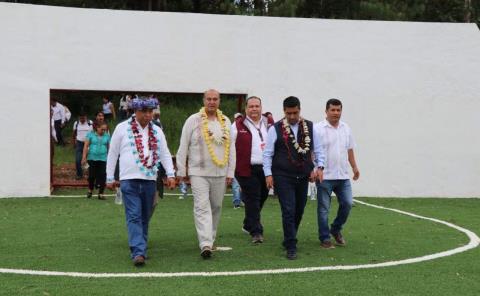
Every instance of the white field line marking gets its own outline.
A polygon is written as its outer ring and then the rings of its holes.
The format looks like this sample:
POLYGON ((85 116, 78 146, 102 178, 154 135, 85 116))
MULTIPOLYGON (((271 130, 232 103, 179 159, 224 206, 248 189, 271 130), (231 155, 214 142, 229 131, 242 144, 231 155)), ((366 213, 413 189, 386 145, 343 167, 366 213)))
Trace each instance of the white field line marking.
POLYGON ((394 266, 423 262, 457 254, 477 247, 480 243, 480 238, 473 232, 469 230, 448 222, 432 218, 426 217, 403 211, 371 204, 361 201, 355 200, 356 203, 380 209, 391 211, 401 214, 438 223, 455 229, 467 235, 470 240, 466 245, 450 250, 419 257, 373 264, 349 265, 328 266, 316 267, 289 268, 261 270, 229 271, 217 272, 172 272, 118 273, 97 273, 75 272, 47 271, 43 271, 19 269, 12 269, 0 268, 0 273, 4 273, 28 275, 60 276, 89 278, 126 278, 153 277, 160 278, 183 277, 204 277, 227 276, 252 275, 265 274, 278 274, 320 271, 341 270, 346 270, 365 269, 394 266))

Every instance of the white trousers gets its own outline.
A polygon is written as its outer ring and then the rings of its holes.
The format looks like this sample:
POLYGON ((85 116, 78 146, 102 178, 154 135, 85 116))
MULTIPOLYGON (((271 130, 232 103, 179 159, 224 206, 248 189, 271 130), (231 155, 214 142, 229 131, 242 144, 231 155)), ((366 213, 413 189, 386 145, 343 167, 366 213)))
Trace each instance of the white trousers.
POLYGON ((200 249, 206 246, 213 247, 216 236, 218 226, 220 219, 223 200, 226 188, 226 177, 212 177, 190 176, 191 186, 194 199, 194 209, 193 207, 195 225, 200 249))

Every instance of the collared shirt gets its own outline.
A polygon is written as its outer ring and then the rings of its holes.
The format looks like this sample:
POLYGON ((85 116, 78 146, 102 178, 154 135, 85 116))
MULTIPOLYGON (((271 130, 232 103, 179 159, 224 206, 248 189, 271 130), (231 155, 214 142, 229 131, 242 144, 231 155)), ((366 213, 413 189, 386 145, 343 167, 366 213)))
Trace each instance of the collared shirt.
MULTIPOLYGON (((176 161, 177 167, 177 176, 183 177, 188 175, 191 176, 216 177, 225 177, 233 178, 234 174, 236 161, 235 146, 231 140, 230 143, 228 158, 228 163, 222 167, 215 165, 210 155, 207 144, 204 139, 202 133, 202 118, 200 113, 195 113, 188 118, 183 126, 182 131, 179 148, 178 148, 176 161), (187 170, 187 162, 188 164, 188 173, 187 170)), ((216 120, 209 120, 208 124, 208 128, 213 135, 218 138, 222 136, 223 132, 220 123, 216 120)), ((220 161, 224 159, 225 146, 212 143, 212 151, 220 161)), ((231 126, 230 120, 224 116, 226 129, 231 126)))
POLYGON ((62 125, 66 120, 65 109, 63 105, 57 102, 55 106, 51 106, 52 112, 53 110, 52 119, 55 121, 61 120, 62 125))
MULTIPOLYGON (((272 159, 275 152, 275 143, 277 139, 277 134, 274 126, 268 130, 267 139, 267 143, 265 148, 263 152, 263 167, 265 176, 269 176, 272 175, 271 166, 272 168, 272 159)), ((313 132, 312 139, 313 137, 313 145, 314 143, 313 152, 315 157, 314 162, 316 167, 324 166, 325 154, 323 150, 322 139, 318 137, 317 133, 313 132)), ((293 124, 295 125, 290 125, 291 129, 296 139, 299 127, 299 123, 293 124)))
POLYGON ((75 121, 73 126, 73 130, 76 130, 76 140, 79 141, 84 142, 87 134, 89 131, 93 130, 93 124, 90 120, 86 120, 83 124, 79 121, 75 121))
MULTIPOLYGON (((110 144, 110 149, 108 153, 107 164, 107 182, 112 182, 113 180, 116 163, 119 156, 120 156, 120 161, 119 165, 120 169, 120 180, 135 179, 156 180, 158 176, 146 176, 140 169, 136 162, 137 158, 133 153, 136 147, 131 145, 135 140, 129 139, 127 130, 131 119, 119 123, 113 132, 110 144)), ((160 151, 159 159, 166 171, 167 177, 174 177, 174 171, 172 159, 164 134, 160 128, 152 124, 153 129, 157 132, 156 134, 160 151)), ((137 121, 139 132, 142 137, 142 143, 144 148, 143 153, 145 157, 149 156, 148 164, 151 164, 152 159, 152 155, 148 146, 148 124, 144 129, 137 121)))
POLYGON ((314 133, 323 139, 323 146, 326 156, 325 166, 323 174, 323 178, 326 180, 345 180, 350 178, 349 173, 348 150, 353 149, 355 145, 351 131, 348 125, 340 120, 338 127, 334 128, 326 119, 314 125, 314 133))
MULTIPOLYGON (((267 133, 267 128, 264 122, 261 118, 257 126, 248 116, 244 122, 244 123, 250 131, 252 135, 251 163, 253 165, 259 165, 263 164, 263 151, 265 147, 266 143, 267 133)), ((235 143, 238 131, 237 132, 236 123, 234 122, 231 127, 231 142, 235 143)))

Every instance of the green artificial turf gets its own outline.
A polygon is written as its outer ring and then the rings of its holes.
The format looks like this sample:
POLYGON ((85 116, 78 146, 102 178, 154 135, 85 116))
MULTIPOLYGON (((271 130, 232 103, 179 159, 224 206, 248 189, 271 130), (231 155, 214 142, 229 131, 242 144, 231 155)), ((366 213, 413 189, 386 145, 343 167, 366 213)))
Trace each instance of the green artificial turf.
MULTIPOLYGON (((104 201, 62 197, 9 199, 0 200, 0 234, 0 268, 16 268, 42 270, 88 272, 176 272, 199 271, 231 271, 377 263, 420 256, 455 248, 468 243, 468 238, 460 232, 439 224, 357 204, 352 210, 349 221, 343 233, 348 242, 348 246, 327 250, 321 249, 317 238, 316 201, 308 202, 298 237, 298 260, 288 262, 281 247, 282 234, 280 210, 277 199, 269 198, 262 213, 262 220, 265 230, 265 244, 252 245, 248 236, 241 232, 243 209, 233 210, 230 199, 226 196, 216 245, 232 247, 232 251, 216 252, 211 260, 202 260, 199 254, 192 213, 192 199, 180 200, 174 196, 167 196, 158 206, 150 225, 149 260, 144 268, 139 269, 132 266, 129 257, 123 207, 114 204, 112 200, 104 201)), ((479 248, 467 252, 432 261, 402 266, 364 270, 342 271, 326 271, 276 275, 225 276, 204 278, 192 277, 179 278, 95 279, 0 274, 0 295, 255 295, 260 294, 279 295, 448 295, 459 293, 463 295, 480 295, 479 248)), ((362 198, 361 200, 444 220, 480 233, 480 199, 400 199, 362 198)), ((77 193, 84 191, 63 191, 58 194, 77 193)), ((334 202, 331 217, 338 206, 334 202)))

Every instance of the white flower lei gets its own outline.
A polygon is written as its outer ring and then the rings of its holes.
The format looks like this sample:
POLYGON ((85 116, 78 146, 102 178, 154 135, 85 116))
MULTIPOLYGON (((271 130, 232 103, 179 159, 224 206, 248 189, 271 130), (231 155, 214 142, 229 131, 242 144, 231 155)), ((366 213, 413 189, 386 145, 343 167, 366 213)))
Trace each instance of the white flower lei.
POLYGON ((301 118, 299 123, 299 127, 303 128, 303 132, 305 136, 304 139, 304 147, 302 148, 298 142, 296 140, 295 136, 292 131, 287 119, 285 117, 282 122, 283 125, 286 132, 294 147, 298 153, 305 154, 309 151, 310 151, 310 147, 311 139, 310 139, 308 127, 306 121, 301 118))

